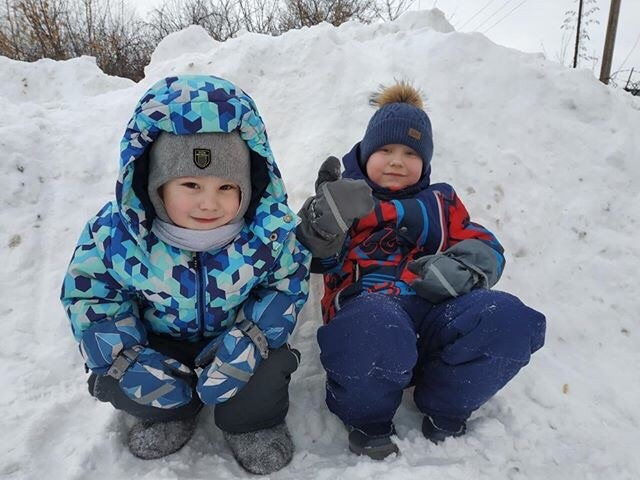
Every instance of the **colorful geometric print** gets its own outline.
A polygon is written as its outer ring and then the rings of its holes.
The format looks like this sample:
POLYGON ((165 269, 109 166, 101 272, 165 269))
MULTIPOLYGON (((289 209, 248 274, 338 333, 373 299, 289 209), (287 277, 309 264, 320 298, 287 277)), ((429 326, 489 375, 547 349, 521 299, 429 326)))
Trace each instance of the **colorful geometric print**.
POLYGON ((216 404, 224 402, 236 394, 249 380, 261 362, 262 358, 250 338, 237 328, 233 327, 216 341, 217 352, 214 361, 203 370, 199 377, 196 389, 201 400, 206 404, 216 404))
POLYGON ((259 291, 257 295, 253 295, 245 304, 243 310, 245 317, 255 323, 266 337, 270 348, 279 348, 285 343, 289 335, 293 331, 297 318, 297 312, 293 305, 286 296, 277 291, 259 291))
POLYGON ((439 253, 466 239, 477 239, 488 245, 495 253, 496 271, 501 274, 504 265, 503 248, 492 233, 481 225, 470 222, 468 212, 449 184, 433 184, 411 198, 388 201, 377 201, 373 211, 355 223, 348 234, 348 247, 340 258, 335 258, 333 264, 322 262, 327 271, 325 275, 325 295, 322 300, 325 324, 334 316, 336 308, 335 296, 345 289, 354 290, 354 284, 359 285, 359 290, 371 293, 386 293, 392 295, 416 295, 410 285, 417 276, 406 268, 411 261, 423 256, 439 253))
POLYGON ((80 348, 87 365, 92 371, 98 374, 105 374, 120 352, 133 346, 146 343, 146 336, 144 330, 136 318, 130 316, 113 321, 109 320, 97 321, 92 328, 84 331, 81 337, 80 348))
MULTIPOLYGON (((287 204, 287 196, 270 148, 263 123, 252 99, 228 81, 212 76, 179 76, 160 81, 149 90, 138 104, 121 143, 121 168, 116 190, 116 201, 107 204, 88 224, 80 238, 62 287, 61 299, 70 318, 75 337, 80 342, 85 331, 95 328, 96 323, 122 318, 138 318, 138 337, 145 338, 146 331, 192 341, 221 334, 234 322, 240 307, 254 292, 279 292, 279 301, 287 306, 268 321, 290 333, 297 313, 307 299, 310 254, 295 238, 295 228, 299 220, 287 204), (180 133, 229 131, 237 128, 251 150, 267 164, 268 182, 252 218, 232 243, 220 250, 195 254, 169 245, 161 241, 150 231, 144 206, 133 187, 134 167, 161 131, 180 133)), ((275 315, 275 309, 262 312, 268 316, 275 315)))
POLYGON ((143 156, 151 144, 162 131, 178 134, 190 134, 210 132, 227 132, 238 130, 250 149, 264 159, 270 180, 260 202, 250 229, 267 243, 282 243, 290 230, 284 223, 295 223, 296 216, 286 205, 287 198, 282 180, 269 145, 264 124, 253 100, 248 95, 228 81, 214 76, 198 75, 185 75, 164 79, 154 84, 138 103, 121 142, 120 174, 116 187, 116 197, 120 212, 132 234, 142 240, 148 235, 145 209, 133 189, 135 162, 143 156))
MULTIPOLYGON (((62 295, 77 341, 92 323, 122 317, 137 317, 144 321, 146 328, 156 333, 195 341, 221 332, 234 322, 239 308, 249 297, 257 292, 278 292, 285 298, 278 299, 299 310, 306 300, 308 292, 308 278, 309 254, 291 233, 280 250, 275 250, 258 239, 246 225, 232 243, 217 252, 202 252, 196 255, 161 242, 155 242, 149 251, 145 251, 122 225, 122 219, 117 214, 97 217, 83 233, 64 282, 62 295), (198 258, 198 271, 193 266, 193 259, 198 258), (114 226, 106 224, 107 219, 113 222, 114 226)), ((285 328, 287 334, 293 329, 290 313, 284 314, 286 308, 281 307, 278 318, 271 319, 285 328)))
POLYGON ((167 409, 177 408, 189 403, 192 398, 192 384, 196 379, 196 375, 190 368, 174 359, 168 357, 149 348, 136 347, 137 359, 128 367, 119 381, 122 391, 130 398, 138 404, 167 409))

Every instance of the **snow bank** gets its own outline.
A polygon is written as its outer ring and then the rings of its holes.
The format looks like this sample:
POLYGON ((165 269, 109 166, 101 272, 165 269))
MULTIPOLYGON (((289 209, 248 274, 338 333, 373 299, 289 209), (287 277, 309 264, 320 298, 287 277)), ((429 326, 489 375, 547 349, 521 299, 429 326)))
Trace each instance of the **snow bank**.
POLYGON ((106 75, 97 67, 95 58, 86 56, 63 61, 56 61, 49 59, 42 59, 32 63, 16 61, 0 56, 0 83, 4 86, 0 91, 0 99, 14 103, 20 103, 29 102, 43 104, 59 102, 75 102, 84 97, 90 97, 115 90, 131 87, 134 83, 130 80, 106 75))
POLYGON ((347 23, 338 28, 325 24, 272 37, 247 33, 223 43, 215 42, 196 26, 170 36, 159 45, 139 84, 101 74, 90 59, 25 64, 0 58, 3 112, 0 118, 1 183, 0 237, 3 334, 0 338, 0 401, 4 426, 0 474, 9 478, 75 478, 96 477, 203 478, 249 478, 235 463, 206 411, 192 441, 180 452, 162 461, 144 462, 129 456, 125 441, 128 419, 87 396, 82 363, 57 298, 61 279, 83 223, 113 194, 118 160, 118 143, 135 102, 148 86, 163 76, 181 73, 208 73, 230 78, 252 95, 259 107, 295 208, 311 193, 317 168, 328 154, 341 155, 361 138, 372 111, 366 102, 369 92, 395 78, 409 78, 424 91, 434 127, 433 181, 452 182, 475 220, 491 228, 507 248, 507 270, 498 287, 516 294, 548 316, 547 344, 520 375, 472 417, 467 435, 434 447, 419 432, 420 416, 408 393, 396 417, 401 457, 378 463, 347 454, 345 429, 326 409, 315 332, 320 323, 318 277, 293 339, 304 360, 292 383, 289 422, 298 450, 292 464, 272 478, 319 479, 347 478, 532 479, 598 478, 635 479, 640 475, 640 463, 632 451, 639 438, 640 362, 637 287, 640 253, 637 239, 640 166, 640 100, 599 84, 588 71, 569 70, 544 58, 497 46, 481 35, 456 33, 439 11, 408 13, 394 23, 366 25, 347 23))

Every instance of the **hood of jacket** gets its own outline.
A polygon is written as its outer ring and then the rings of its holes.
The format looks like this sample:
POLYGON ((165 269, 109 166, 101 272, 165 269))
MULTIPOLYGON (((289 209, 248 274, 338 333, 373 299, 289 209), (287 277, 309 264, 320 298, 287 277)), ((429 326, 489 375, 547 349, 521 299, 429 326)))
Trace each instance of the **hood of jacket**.
POLYGON ((358 160, 360 153, 360 141, 343 157, 342 161, 344 168, 343 178, 360 179, 365 180, 372 190, 375 197, 381 200, 385 200, 409 198, 428 188, 430 184, 430 180, 431 166, 429 166, 419 179, 417 183, 401 190, 392 190, 382 187, 370 180, 366 174, 362 169, 358 160))
POLYGON ((248 228, 266 243, 282 243, 290 231, 295 227, 297 218, 287 205, 287 197, 282 179, 269 144, 264 123, 252 98, 229 81, 211 75, 182 75, 163 79, 154 84, 140 99, 128 124, 120 145, 120 169, 116 189, 116 202, 118 211, 129 232, 142 243, 149 237, 155 213, 147 193, 148 171, 148 150, 162 131, 180 135, 218 132, 227 133, 237 130, 250 149, 251 163, 252 197, 245 218, 248 228))

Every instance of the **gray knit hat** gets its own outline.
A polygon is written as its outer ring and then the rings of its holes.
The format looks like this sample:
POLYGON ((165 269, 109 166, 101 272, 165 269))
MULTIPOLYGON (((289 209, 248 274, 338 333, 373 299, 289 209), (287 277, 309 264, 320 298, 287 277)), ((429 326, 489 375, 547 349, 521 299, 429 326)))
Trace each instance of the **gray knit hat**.
POLYGON ((150 148, 149 158, 148 193, 158 217, 165 222, 173 223, 168 216, 158 190, 163 184, 177 177, 187 177, 214 176, 230 180, 240 185, 241 199, 239 211, 233 221, 241 219, 247 211, 251 197, 250 152, 246 142, 242 140, 238 131, 227 133, 203 133, 187 135, 177 135, 162 131, 150 148))

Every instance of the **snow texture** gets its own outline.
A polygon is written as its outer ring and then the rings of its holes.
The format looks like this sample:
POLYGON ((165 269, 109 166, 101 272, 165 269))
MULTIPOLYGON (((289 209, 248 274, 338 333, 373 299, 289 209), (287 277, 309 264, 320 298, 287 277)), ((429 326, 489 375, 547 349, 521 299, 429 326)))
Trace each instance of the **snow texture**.
POLYGON ((498 46, 482 35, 456 33, 439 11, 410 12, 394 23, 321 25, 272 37, 249 33, 219 44, 195 26, 169 36, 158 47, 141 83, 105 76, 88 56, 63 62, 44 60, 29 64, 0 58, 0 153, 0 241, 1 263, 0 409, 2 417, 0 477, 15 479, 154 478, 215 479, 253 478, 236 464, 210 414, 202 414, 193 439, 180 452, 158 461, 140 461, 128 452, 125 439, 132 420, 88 396, 83 364, 58 297, 63 275, 82 226, 114 193, 118 167, 119 141, 136 101, 158 78, 179 73, 211 73, 234 81, 255 98, 263 117, 294 208, 298 208, 312 191, 317 169, 327 155, 341 155, 360 139, 373 112, 367 103, 368 93, 396 78, 410 79, 423 90, 434 127, 433 181, 452 182, 474 219, 493 230, 506 248, 507 268, 498 288, 514 293, 548 316, 547 344, 511 383, 471 417, 468 434, 435 447, 420 432, 421 417, 407 392, 396 417, 401 456, 377 462, 348 453, 346 429, 324 406, 324 377, 315 336, 320 321, 320 277, 312 278, 312 293, 291 341, 304 354, 299 370, 293 375, 288 423, 297 449, 292 463, 270 479, 546 479, 640 479, 640 455, 634 454, 640 441, 640 301, 638 296, 640 195, 640 100, 600 84, 589 71, 567 69, 542 57, 498 46))

